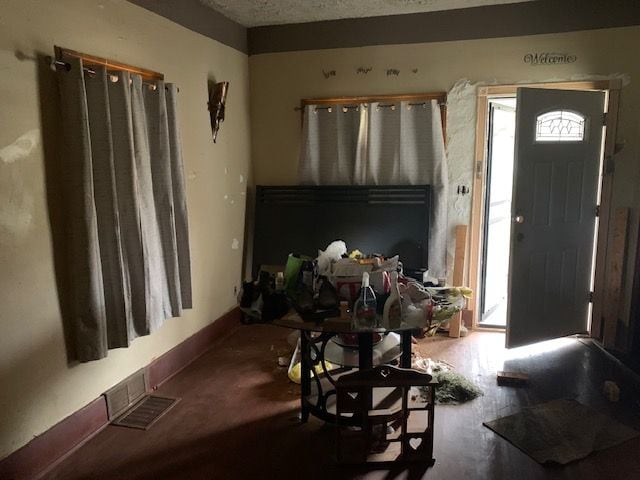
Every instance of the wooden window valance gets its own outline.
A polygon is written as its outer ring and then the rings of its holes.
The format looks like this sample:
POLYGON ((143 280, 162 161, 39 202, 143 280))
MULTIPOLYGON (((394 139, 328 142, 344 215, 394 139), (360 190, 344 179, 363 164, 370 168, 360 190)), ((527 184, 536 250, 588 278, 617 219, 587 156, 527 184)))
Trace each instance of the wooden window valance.
POLYGON ((56 61, 61 62, 65 62, 71 57, 82 59, 84 68, 90 68, 97 65, 105 66, 108 70, 125 71, 142 76, 143 80, 149 81, 164 80, 164 74, 139 67, 134 66, 108 59, 95 56, 56 46, 54 46, 56 61))

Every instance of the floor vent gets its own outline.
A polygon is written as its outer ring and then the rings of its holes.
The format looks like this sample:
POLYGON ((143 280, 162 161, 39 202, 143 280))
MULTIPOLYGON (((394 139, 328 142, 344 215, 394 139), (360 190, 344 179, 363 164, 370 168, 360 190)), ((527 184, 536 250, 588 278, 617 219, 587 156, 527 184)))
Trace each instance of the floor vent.
POLYGON ((174 406, 175 406, 180 399, 179 398, 165 397, 154 395, 147 395, 117 419, 112 422, 113 425, 123 426, 133 428, 147 430, 174 406))
POLYGON ((106 401, 108 413, 108 417, 110 421, 118 418, 133 405, 136 404, 145 396, 148 389, 147 384, 145 369, 141 369, 131 375, 104 393, 106 401))

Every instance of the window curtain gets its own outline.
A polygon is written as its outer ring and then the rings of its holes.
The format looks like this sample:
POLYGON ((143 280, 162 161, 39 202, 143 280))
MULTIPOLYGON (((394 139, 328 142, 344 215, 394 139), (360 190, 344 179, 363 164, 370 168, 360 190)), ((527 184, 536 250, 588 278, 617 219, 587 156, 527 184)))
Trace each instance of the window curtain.
POLYGON ((446 275, 447 219, 447 192, 448 178, 446 156, 440 110, 436 100, 423 104, 413 105, 409 102, 399 102, 392 105, 375 103, 359 105, 357 109, 347 106, 333 105, 331 111, 312 105, 306 106, 304 112, 303 139, 299 167, 299 180, 301 184, 323 185, 338 184, 377 185, 410 185, 429 184, 433 191, 429 241, 429 269, 431 275, 441 277, 446 275))
POLYGON ((155 90, 144 84, 140 76, 122 72, 109 72, 103 67, 91 66, 96 74, 85 74, 81 59, 69 58, 69 68, 58 68, 57 73, 61 102, 68 257, 69 293, 68 311, 76 360, 89 361, 105 357, 109 349, 128 346, 134 338, 152 333, 168 318, 181 316, 183 309, 192 307, 190 260, 186 198, 176 108, 177 87, 158 80, 155 90))

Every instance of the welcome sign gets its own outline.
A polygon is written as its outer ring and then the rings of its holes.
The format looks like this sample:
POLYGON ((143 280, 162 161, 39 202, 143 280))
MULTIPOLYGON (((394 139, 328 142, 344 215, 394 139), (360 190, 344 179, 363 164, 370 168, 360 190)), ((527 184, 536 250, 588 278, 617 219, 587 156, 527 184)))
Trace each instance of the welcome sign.
POLYGON ((523 58, 524 63, 530 64, 531 66, 545 65, 568 64, 573 63, 577 60, 577 56, 572 54, 548 52, 538 52, 536 53, 527 53, 523 58))

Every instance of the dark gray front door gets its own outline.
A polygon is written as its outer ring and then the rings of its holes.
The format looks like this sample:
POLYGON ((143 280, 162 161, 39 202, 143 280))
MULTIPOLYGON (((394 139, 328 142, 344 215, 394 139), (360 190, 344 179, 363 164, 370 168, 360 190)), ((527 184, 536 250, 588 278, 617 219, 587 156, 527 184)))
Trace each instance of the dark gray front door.
POLYGON ((512 240, 509 280, 507 339, 508 348, 587 331, 598 186, 599 182, 603 135, 605 92, 520 88, 517 97, 512 240))

